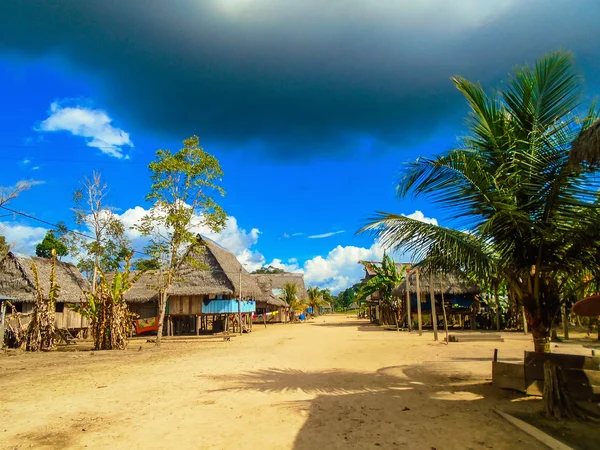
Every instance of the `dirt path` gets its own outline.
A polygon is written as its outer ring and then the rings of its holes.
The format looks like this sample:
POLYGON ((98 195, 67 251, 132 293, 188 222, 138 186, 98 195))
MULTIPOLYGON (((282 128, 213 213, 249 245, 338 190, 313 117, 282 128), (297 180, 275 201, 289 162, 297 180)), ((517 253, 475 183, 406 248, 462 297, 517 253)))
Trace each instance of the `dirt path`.
POLYGON ((0 356, 0 448, 108 448, 153 449, 165 448, 266 449, 403 448, 408 449, 532 449, 545 448, 503 421, 491 411, 493 407, 538 407, 530 401, 519 401, 516 395, 494 389, 490 384, 493 347, 499 347, 503 359, 522 358, 523 350, 531 347, 530 338, 510 333, 504 343, 436 344, 431 336, 383 331, 363 321, 341 316, 326 316, 307 324, 256 326, 254 333, 225 342, 170 342, 157 352, 143 340, 134 340, 126 352, 85 352, 32 355, 0 356))

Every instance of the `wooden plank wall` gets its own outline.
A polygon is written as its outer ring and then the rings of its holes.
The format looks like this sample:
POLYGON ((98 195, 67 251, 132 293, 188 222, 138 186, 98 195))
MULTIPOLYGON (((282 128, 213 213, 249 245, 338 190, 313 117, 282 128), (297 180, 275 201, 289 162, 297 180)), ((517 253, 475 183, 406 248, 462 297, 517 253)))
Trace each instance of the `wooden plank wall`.
POLYGON ((147 302, 143 303, 129 303, 128 305, 131 312, 137 314, 139 318, 144 319, 158 316, 158 306, 157 302, 147 302))
MULTIPOLYGON (((55 322, 57 328, 80 329, 89 328, 89 320, 77 313, 65 307, 63 312, 55 312, 55 322)), ((12 316, 12 314, 7 314, 7 322, 14 326, 15 326, 17 322, 12 316)), ((22 325, 26 326, 31 319, 31 316, 20 317, 22 325)), ((32 308, 26 312, 31 312, 32 308)))
POLYGON ((567 382, 567 387, 575 399, 580 400, 600 400, 600 357, 590 357, 579 355, 525 352, 525 381, 526 391, 527 395, 541 396, 543 392, 544 380, 544 373, 543 366, 545 361, 550 361, 561 367, 564 372, 567 382))
POLYGON ((196 315, 202 313, 202 304, 203 296, 196 295, 192 296, 169 296, 169 315, 196 315))
POLYGON ((516 390, 522 392, 526 392, 525 373, 525 368, 524 364, 518 363, 510 363, 495 361, 492 362, 492 375, 493 385, 499 388, 516 390))

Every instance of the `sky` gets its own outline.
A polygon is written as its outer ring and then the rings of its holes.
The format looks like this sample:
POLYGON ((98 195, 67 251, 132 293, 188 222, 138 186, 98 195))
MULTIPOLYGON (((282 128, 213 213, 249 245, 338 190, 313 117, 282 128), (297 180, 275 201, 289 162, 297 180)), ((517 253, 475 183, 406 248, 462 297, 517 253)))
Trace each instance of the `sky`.
MULTIPOLYGON (((364 275, 358 260, 380 260, 384 249, 368 236, 355 233, 375 211, 393 212, 448 226, 448 218, 425 198, 396 198, 394 188, 404 163, 451 149, 463 132, 466 106, 449 78, 458 74, 492 89, 501 87, 515 65, 533 61, 544 53, 560 49, 572 50, 586 83, 589 101, 600 92, 600 3, 595 0, 453 0, 328 0, 212 0, 76 1, 5 0, 0 3, 0 118, 0 186, 11 186, 24 179, 36 184, 7 206, 52 224, 62 220, 73 227, 72 196, 84 177, 98 170, 110 187, 109 203, 129 228, 152 206, 144 200, 150 184, 147 166, 158 149, 178 150, 187 136, 198 135, 204 149, 221 160, 226 196, 219 201, 230 217, 224 231, 208 235, 236 254, 249 271, 266 264, 304 273, 307 283, 339 291, 358 281, 364 275)), ((50 225, 0 211, 0 230, 18 252, 30 254, 50 225)), ((129 233, 138 249, 144 244, 133 231, 129 233)))

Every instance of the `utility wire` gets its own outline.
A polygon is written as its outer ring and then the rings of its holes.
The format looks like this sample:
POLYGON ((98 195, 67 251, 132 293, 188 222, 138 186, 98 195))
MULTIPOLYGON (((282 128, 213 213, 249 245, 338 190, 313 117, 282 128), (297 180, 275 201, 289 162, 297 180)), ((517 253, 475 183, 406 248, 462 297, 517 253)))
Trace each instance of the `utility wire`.
MULTIPOLYGON (((9 216, 10 215, 16 214, 27 218, 44 224, 49 225, 57 229, 62 229, 90 240, 96 240, 96 238, 92 236, 86 234, 75 230, 71 230, 64 226, 37 218, 31 215, 0 205, 0 208, 10 212, 9 216)), ((154 259, 154 255, 149 254, 142 251, 132 249, 132 253, 146 256, 154 259)), ((211 270, 225 273, 235 275, 239 274, 239 272, 232 272, 226 271, 222 269, 211 269, 211 270)), ((105 242, 105 240, 100 240, 100 242, 105 242)), ((240 261, 240 264, 243 268, 243 265, 240 261)))
MULTIPOLYGON (((62 229, 66 230, 66 231, 85 238, 91 240, 96 240, 96 238, 92 236, 86 234, 75 230, 72 230, 64 226, 37 218, 31 215, 9 208, 5 206, 0 206, 0 208, 10 212, 10 213, 19 215, 27 218, 44 224, 49 225, 57 229, 62 229)), ((150 257, 153 256, 149 254, 141 251, 136 250, 132 250, 132 252, 150 257)), ((101 240, 99 241, 103 242, 106 240, 101 240)))

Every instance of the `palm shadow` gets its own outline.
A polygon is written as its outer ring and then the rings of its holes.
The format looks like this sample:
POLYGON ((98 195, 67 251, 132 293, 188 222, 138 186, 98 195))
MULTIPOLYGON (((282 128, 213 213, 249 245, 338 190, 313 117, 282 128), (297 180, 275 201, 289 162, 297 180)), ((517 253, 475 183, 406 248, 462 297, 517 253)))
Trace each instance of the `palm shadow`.
POLYGON ((308 371, 277 368, 249 372, 241 375, 221 375, 214 378, 226 382, 230 387, 219 391, 237 391, 252 390, 268 393, 302 392, 316 396, 310 400, 281 401, 276 407, 296 410, 308 418, 295 438, 294 449, 305 450, 319 448, 360 448, 378 446, 385 448, 484 448, 493 442, 495 448, 516 448, 524 445, 518 440, 528 438, 518 433, 508 436, 505 430, 508 425, 490 409, 499 406, 507 407, 508 401, 519 398, 520 394, 495 389, 488 380, 461 370, 455 363, 446 371, 442 362, 436 366, 418 365, 404 365, 381 368, 375 372, 358 372, 343 370, 308 371))

